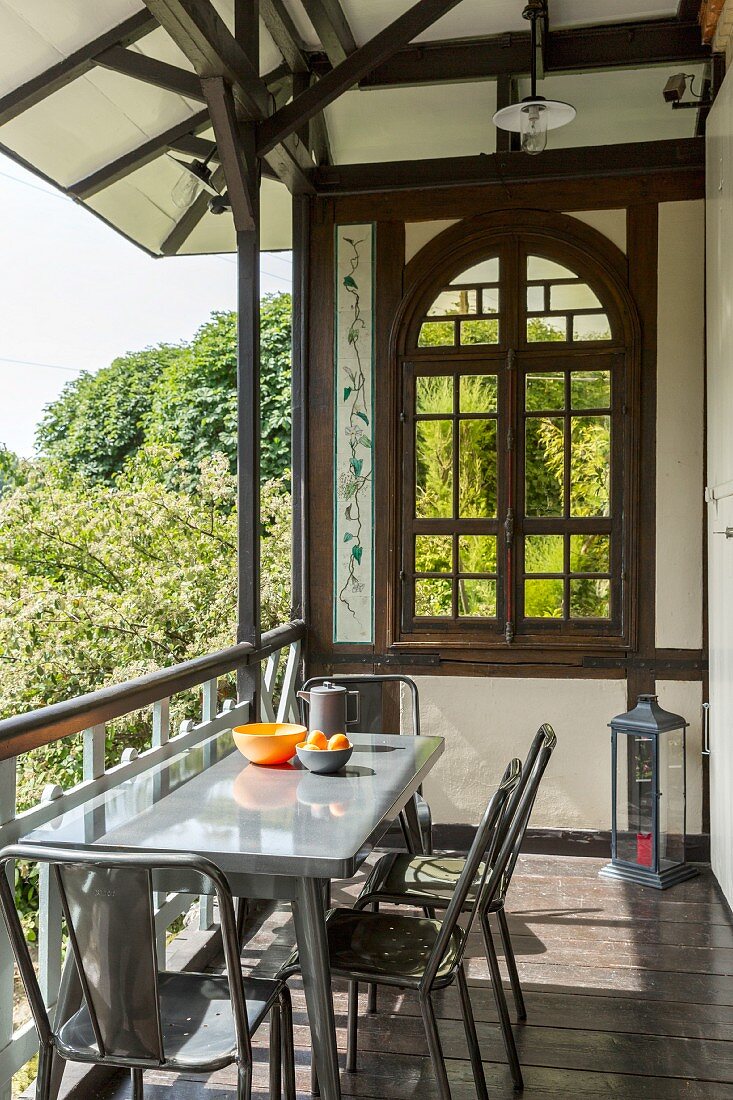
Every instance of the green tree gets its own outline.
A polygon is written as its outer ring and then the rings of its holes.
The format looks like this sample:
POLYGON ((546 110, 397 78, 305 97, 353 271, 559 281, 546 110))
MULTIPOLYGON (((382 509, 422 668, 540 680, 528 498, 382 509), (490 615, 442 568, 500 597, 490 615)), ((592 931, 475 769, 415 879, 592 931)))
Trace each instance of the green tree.
MULTIPOLYGON (((236 313, 216 312, 187 344, 160 346, 121 357, 94 375, 85 374, 65 387, 60 398, 48 406, 36 435, 39 453, 65 465, 93 482, 111 483, 122 471, 127 460, 147 443, 176 447, 181 457, 175 467, 165 469, 171 484, 191 489, 196 482, 201 461, 215 452, 225 455, 231 473, 236 470, 236 313)), ((281 476, 290 464, 290 384, 291 298, 289 294, 266 295, 261 301, 261 468, 263 480, 281 476)))
POLYGON ((25 477, 25 463, 14 453, 7 448, 4 444, 0 444, 0 497, 22 483, 25 477))

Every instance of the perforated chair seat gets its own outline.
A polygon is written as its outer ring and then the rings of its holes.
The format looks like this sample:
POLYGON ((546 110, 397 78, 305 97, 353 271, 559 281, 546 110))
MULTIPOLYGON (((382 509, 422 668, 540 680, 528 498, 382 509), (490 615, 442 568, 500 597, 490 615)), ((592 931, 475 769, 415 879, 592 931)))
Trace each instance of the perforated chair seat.
MULTIPOLYGON (((376 913, 343 908, 331 911, 326 920, 331 974, 357 981, 371 981, 407 988, 417 988, 420 984, 441 927, 441 921, 416 916, 382 912, 376 913)), ((452 983, 461 958, 464 933, 458 925, 454 930, 437 972, 433 987, 441 987, 452 983)), ((280 972, 286 974, 299 969, 298 953, 296 949, 280 972)))
MULTIPOLYGON (((193 1070, 204 1066, 213 1070, 231 1064, 236 1058, 235 1030, 227 976, 180 972, 160 972, 159 977, 160 1006, 163 1043, 168 1067, 193 1070)), ((64 1057, 72 1060, 99 1062, 99 1053, 88 1008, 84 1005, 60 1028, 55 1044, 64 1057)), ((278 998, 279 983, 273 979, 248 977, 244 979, 247 1014, 250 1032, 254 1034, 278 998)), ((155 1029, 155 1020, 150 1019, 150 1028, 155 1029)))
MULTIPOLYGON (((375 865, 361 893, 359 900, 395 901, 405 903, 413 901, 416 906, 446 908, 450 901, 465 865, 465 858, 440 855, 412 856, 408 853, 387 853, 375 865)), ((470 886, 463 910, 470 910, 475 900, 475 886, 470 886)), ((488 909, 498 908, 504 903, 499 899, 495 899, 488 909)), ((475 880, 477 886, 483 872, 483 863, 475 880)))

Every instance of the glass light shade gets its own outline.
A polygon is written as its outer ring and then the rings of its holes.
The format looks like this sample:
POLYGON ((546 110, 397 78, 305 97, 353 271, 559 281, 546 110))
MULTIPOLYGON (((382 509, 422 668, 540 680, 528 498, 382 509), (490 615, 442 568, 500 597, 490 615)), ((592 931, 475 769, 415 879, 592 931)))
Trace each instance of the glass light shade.
POLYGON ((186 211, 202 189, 202 183, 195 178, 195 176, 185 169, 182 169, 178 179, 174 185, 171 192, 171 197, 174 204, 179 210, 186 211))
POLYGON ((532 155, 542 152, 546 148, 547 138, 546 109, 543 103, 531 102, 523 107, 520 118, 521 150, 532 155))
POLYGON ((568 124, 576 117, 576 109, 571 105, 562 101, 546 100, 539 95, 502 108, 493 115, 493 123, 499 128, 522 135, 522 148, 528 152, 539 153, 546 144, 546 132, 568 124), (537 132, 540 127, 544 130, 544 142, 540 148, 529 148, 525 146, 525 131, 529 139, 530 128, 533 132, 530 144, 536 146, 539 136, 537 132))

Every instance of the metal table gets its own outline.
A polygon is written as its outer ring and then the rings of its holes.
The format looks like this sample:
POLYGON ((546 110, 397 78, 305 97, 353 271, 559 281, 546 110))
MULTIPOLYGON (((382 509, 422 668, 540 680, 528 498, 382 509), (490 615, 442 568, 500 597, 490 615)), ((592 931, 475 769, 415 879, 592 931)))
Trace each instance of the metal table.
MULTIPOLYGON (((412 796, 444 751, 442 737, 350 734, 356 748, 347 767, 335 776, 317 776, 302 769, 298 764, 266 769, 246 764, 227 731, 183 752, 32 831, 21 839, 27 844, 99 847, 108 850, 189 851, 208 857, 225 872, 235 896, 291 901, 319 1085, 324 1100, 340 1100, 340 1085, 325 922, 325 896, 331 880, 351 878, 382 835, 404 810, 416 850, 420 844, 412 796)), ((160 885, 166 889, 191 890, 191 884, 170 881, 160 885)), ((68 1011, 68 994, 63 991, 58 1002, 68 1011)))

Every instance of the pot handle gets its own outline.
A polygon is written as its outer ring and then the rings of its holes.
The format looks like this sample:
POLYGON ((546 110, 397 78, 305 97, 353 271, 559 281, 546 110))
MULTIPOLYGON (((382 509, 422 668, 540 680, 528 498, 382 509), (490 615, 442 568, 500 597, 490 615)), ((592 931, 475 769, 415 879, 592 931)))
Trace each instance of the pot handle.
POLYGON ((357 724, 360 719, 360 694, 358 690, 347 691, 346 724, 347 726, 357 724), (349 697, 355 697, 356 703, 354 717, 349 717, 349 697))
POLYGON ((302 690, 298 690, 296 694, 297 698, 303 699, 305 701, 310 705, 310 692, 302 690))

